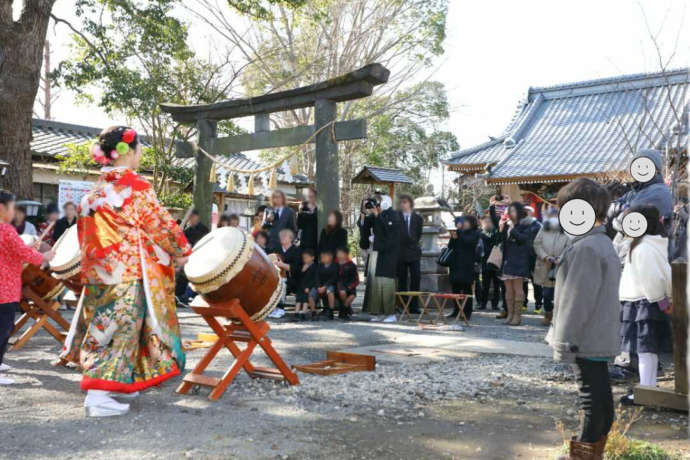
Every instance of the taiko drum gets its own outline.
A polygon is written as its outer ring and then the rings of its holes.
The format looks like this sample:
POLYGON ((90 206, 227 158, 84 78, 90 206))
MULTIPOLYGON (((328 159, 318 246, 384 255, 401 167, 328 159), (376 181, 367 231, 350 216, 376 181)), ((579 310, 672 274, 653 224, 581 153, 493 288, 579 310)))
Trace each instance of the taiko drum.
POLYGON ((77 226, 73 225, 66 230, 57 241, 54 246, 55 257, 51 260, 50 265, 52 272, 52 276, 62 281, 63 284, 76 293, 79 294, 82 288, 81 274, 81 252, 78 237, 77 226))
POLYGON ((208 304, 215 304, 237 298, 248 315, 255 321, 261 320, 268 316, 278 304, 283 294, 284 288, 278 269, 259 246, 254 243, 253 239, 240 229, 233 227, 223 227, 213 231, 200 240, 194 247, 188 262, 185 266, 185 273, 193 288, 208 304))
MULTIPOLYGON (((22 287, 28 287, 44 301, 50 301, 59 295, 63 291, 64 287, 60 281, 50 276, 49 272, 35 265, 25 264, 21 275, 22 287)), ((37 240, 36 236, 26 235, 19 236, 27 246, 33 246, 37 240)))

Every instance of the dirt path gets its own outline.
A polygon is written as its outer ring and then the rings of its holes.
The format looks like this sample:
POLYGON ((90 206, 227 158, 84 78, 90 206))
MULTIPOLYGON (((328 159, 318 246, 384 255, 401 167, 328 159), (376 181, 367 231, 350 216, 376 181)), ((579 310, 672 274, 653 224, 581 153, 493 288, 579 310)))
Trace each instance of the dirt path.
MULTIPOLYGON (((573 431, 577 422, 575 387, 568 368, 541 356, 515 356, 493 353, 459 352, 449 359, 383 359, 375 372, 326 377, 302 375, 300 387, 288 387, 241 376, 219 402, 209 403, 206 390, 197 395, 180 396, 173 393, 179 379, 145 393, 133 406, 127 417, 97 420, 84 418, 82 394, 78 390, 79 374, 72 370, 49 366, 59 349, 53 339, 42 334, 21 351, 8 354, 18 385, 0 388, 0 459, 35 458, 76 458, 321 459, 429 459, 442 458, 475 459, 551 458, 562 439, 555 429, 555 421, 562 421, 573 431)), ((420 331, 413 326, 331 322, 327 323, 273 324, 271 336, 275 345, 291 364, 322 359, 324 350, 354 347, 417 342, 420 347, 431 340, 428 331, 420 331)), ((543 333, 536 317, 528 317, 524 326, 509 329, 498 325, 487 313, 473 316, 473 327, 465 333, 437 333, 432 339, 458 340, 458 348, 469 338, 499 338, 514 347, 539 341, 543 333)), ((636 437, 657 441, 690 459, 686 430, 687 415, 647 410, 632 432, 636 437)), ((206 329, 198 319, 183 313, 183 330, 187 339, 206 329)), ((199 351, 188 354, 189 367, 202 356, 199 351)), ((216 373, 225 371, 228 359, 213 366, 216 373)), ((626 389, 617 386, 617 396, 626 389)))

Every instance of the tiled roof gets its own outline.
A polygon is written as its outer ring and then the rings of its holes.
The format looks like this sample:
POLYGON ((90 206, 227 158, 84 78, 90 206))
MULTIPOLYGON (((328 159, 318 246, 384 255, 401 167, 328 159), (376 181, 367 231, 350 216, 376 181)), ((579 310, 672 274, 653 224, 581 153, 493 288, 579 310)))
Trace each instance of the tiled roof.
POLYGON ((42 156, 51 157, 69 152, 65 145, 75 143, 76 145, 89 143, 100 134, 101 129, 84 126, 41 119, 32 119, 32 139, 30 144, 31 150, 35 155, 42 156))
POLYGON ((632 150, 651 147, 663 148, 666 137, 677 127, 673 107, 685 114, 681 135, 687 135, 688 88, 690 84, 687 68, 663 74, 644 74, 618 77, 543 88, 530 88, 526 102, 519 105, 518 113, 504 134, 493 140, 460 152, 446 162, 450 169, 466 172, 476 172, 490 169, 487 180, 493 183, 527 183, 570 178, 583 175, 611 174, 626 171, 632 150))
MULTIPOLYGON (((34 155, 44 157, 54 157, 68 152, 67 144, 88 144, 100 134, 102 129, 41 119, 32 119, 32 132, 31 149, 34 155)), ((233 166, 242 169, 257 169, 263 166, 253 161, 241 153, 231 155, 228 159, 233 166)), ((306 176, 300 175, 290 176, 279 169, 278 180, 283 183, 298 184, 309 184, 310 182, 306 176)), ((195 164, 195 158, 178 159, 180 165, 193 168, 195 164)), ((141 136, 142 145, 151 146, 146 136, 141 136)), ((219 175, 224 174, 223 170, 219 167, 218 171, 219 175)))
POLYGON ((365 166, 352 180, 353 183, 369 183, 374 182, 387 183, 391 182, 396 183, 412 183, 413 181, 400 170, 396 169, 369 166, 365 166))

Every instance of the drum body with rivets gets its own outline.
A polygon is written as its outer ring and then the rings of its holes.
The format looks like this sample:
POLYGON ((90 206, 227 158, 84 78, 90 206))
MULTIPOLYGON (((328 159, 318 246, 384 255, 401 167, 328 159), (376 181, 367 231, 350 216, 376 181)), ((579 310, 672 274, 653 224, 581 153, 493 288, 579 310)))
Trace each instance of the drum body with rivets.
POLYGON ((53 248, 55 256, 50 263, 50 267, 52 271, 52 276, 62 281, 64 285, 74 292, 79 293, 82 287, 82 283, 80 275, 81 269, 81 254, 78 236, 77 226, 73 225, 64 232, 55 244, 53 248))
POLYGON ((280 301, 285 289, 278 270, 261 248, 256 245, 251 237, 240 229, 233 227, 223 227, 213 231, 200 240, 194 247, 188 262, 185 267, 185 273, 192 287, 208 304, 215 304, 237 298, 248 315, 255 321, 261 320, 270 314, 280 301))

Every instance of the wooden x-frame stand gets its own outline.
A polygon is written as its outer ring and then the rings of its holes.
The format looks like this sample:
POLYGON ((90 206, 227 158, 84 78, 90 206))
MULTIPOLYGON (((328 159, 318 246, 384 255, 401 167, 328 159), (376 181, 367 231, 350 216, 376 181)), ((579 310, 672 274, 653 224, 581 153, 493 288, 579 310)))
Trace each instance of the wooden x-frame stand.
POLYGON ((16 321, 10 336, 15 336, 27 323, 30 319, 34 319, 34 324, 21 334, 13 344, 11 350, 20 350, 42 327, 60 343, 64 343, 65 337, 70 325, 58 312, 59 303, 55 301, 46 302, 29 287, 25 286, 22 291, 22 299, 19 305, 23 313, 16 321), (52 319, 57 325, 57 327, 50 323, 48 319, 52 319))
POLYGON ((273 347, 271 341, 267 336, 270 326, 264 321, 254 322, 244 310, 236 298, 228 302, 204 306, 191 306, 196 313, 201 315, 214 332, 219 337, 191 372, 184 377, 183 382, 176 391, 181 394, 187 394, 194 385, 207 386, 212 388, 209 399, 214 400, 219 399, 242 368, 253 378, 262 377, 283 380, 292 385, 299 385, 299 378, 287 365, 273 347), (221 378, 206 376, 203 372, 223 348, 227 348, 235 358, 235 362, 221 378), (254 366, 249 359, 258 344, 277 368, 266 368, 254 366), (222 317, 231 320, 228 324, 223 327, 215 317, 222 317), (243 350, 238 347, 236 342, 243 342, 247 344, 243 350))

